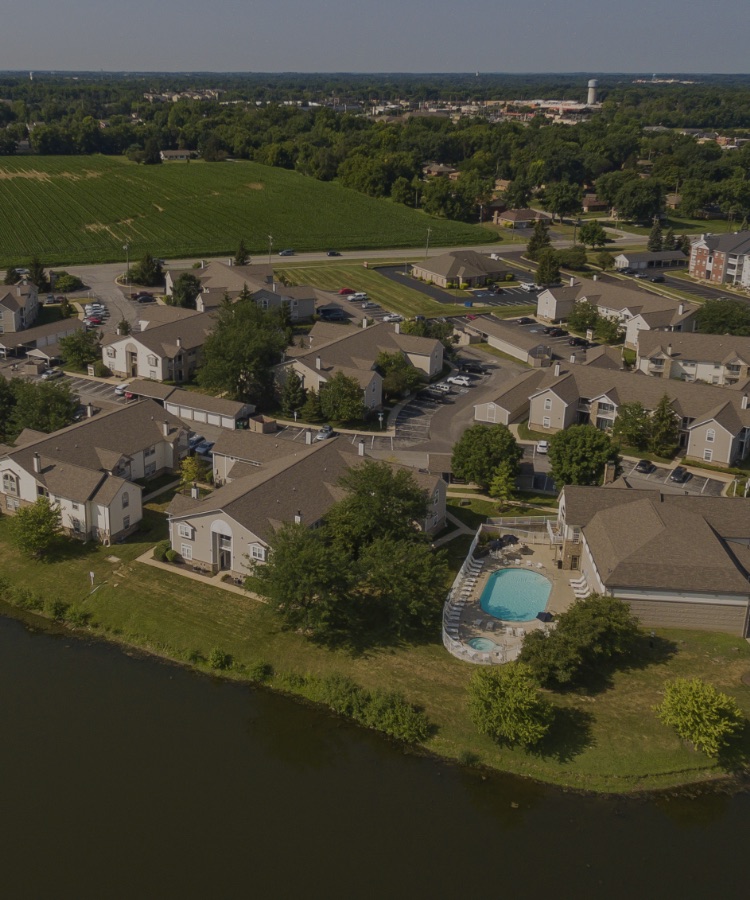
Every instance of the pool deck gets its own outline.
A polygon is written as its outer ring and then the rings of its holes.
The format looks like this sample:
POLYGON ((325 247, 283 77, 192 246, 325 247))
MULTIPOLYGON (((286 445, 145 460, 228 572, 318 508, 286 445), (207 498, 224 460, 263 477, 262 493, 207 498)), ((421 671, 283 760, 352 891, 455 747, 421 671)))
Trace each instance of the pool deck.
POLYGON ((553 549, 547 545, 541 544, 508 549, 503 552, 484 556, 484 565, 475 582, 464 580, 465 587, 453 607, 460 611, 457 630, 453 634, 464 646, 473 638, 488 638, 506 649, 505 659, 513 659, 519 654, 525 634, 532 630, 547 629, 552 627, 535 618, 526 622, 514 622, 500 620, 482 610, 479 600, 491 574, 501 569, 526 569, 542 574, 550 580, 552 587, 545 610, 555 614, 565 611, 575 599, 569 583, 571 575, 569 571, 557 569, 553 549))

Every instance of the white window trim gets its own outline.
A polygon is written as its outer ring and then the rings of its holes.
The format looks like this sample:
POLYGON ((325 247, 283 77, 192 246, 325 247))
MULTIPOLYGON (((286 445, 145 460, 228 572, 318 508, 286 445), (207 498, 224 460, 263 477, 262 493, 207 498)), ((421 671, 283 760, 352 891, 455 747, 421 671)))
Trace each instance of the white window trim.
POLYGON ((708 429, 706 433, 706 442, 711 443, 715 442, 715 429, 708 429))
POLYGON ((182 523, 178 523, 178 534, 180 538, 185 538, 193 541, 193 528, 189 525, 182 523))
POLYGON ((543 423, 542 423, 544 428, 550 428, 551 426, 551 421, 550 417, 543 417, 543 423))
POLYGON ((192 555, 192 548, 189 544, 181 543, 181 556, 186 560, 192 560, 193 556, 192 555))
POLYGON ((703 452, 703 457, 704 461, 706 461, 711 462, 713 453, 712 449, 709 448, 705 448, 703 452))

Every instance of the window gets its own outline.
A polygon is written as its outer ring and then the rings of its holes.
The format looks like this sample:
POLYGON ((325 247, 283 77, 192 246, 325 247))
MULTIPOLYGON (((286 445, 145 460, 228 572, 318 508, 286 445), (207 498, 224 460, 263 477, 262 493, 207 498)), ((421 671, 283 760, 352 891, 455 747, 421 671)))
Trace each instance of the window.
POLYGON ((3 473, 3 493, 18 494, 18 482, 16 476, 9 472, 3 473))
POLYGON ((178 535, 182 538, 193 539, 193 530, 191 526, 183 523, 179 523, 178 526, 178 535))
POLYGON ((261 561, 265 561, 266 556, 266 552, 264 547, 258 544, 254 544, 250 546, 251 555, 250 553, 252 559, 261 561))
POLYGON ((156 366, 157 364, 157 359, 155 355, 151 354, 147 356, 147 364, 150 366, 156 366))
POLYGON ((129 496, 128 492, 123 492, 122 497, 122 507, 123 509, 128 507, 129 505, 129 496))
POLYGON ((77 503, 72 503, 72 510, 74 511, 78 511, 79 509, 79 504, 77 503))
POLYGON ((544 417, 543 420, 543 427, 546 428, 550 428, 551 426, 551 422, 550 417, 544 417))
POLYGON ((192 547, 188 544, 183 543, 181 546, 181 556, 186 560, 192 560, 192 547))
POLYGON ((551 410, 552 403, 551 398, 546 398, 544 402, 544 409, 547 411, 551 410))
POLYGON ((116 354, 116 351, 114 347, 108 347, 106 351, 108 357, 111 358, 115 358, 116 354))
POLYGON ((157 379, 157 374, 156 370, 151 369, 153 370, 149 370, 149 378, 155 380, 157 379))
POLYGON ((147 457, 155 454, 156 450, 155 445, 146 449, 143 456, 147 457))
POLYGON ((155 474, 156 468, 156 463, 151 463, 145 467, 144 473, 144 477, 149 477, 155 474))
POLYGON ((37 485, 37 497, 41 497, 45 496, 49 498, 49 493, 43 486, 37 485))
POLYGON ((6 497, 6 508, 10 511, 14 511, 20 509, 20 502, 18 498, 6 497))
POLYGON ((712 449, 705 448, 703 453, 703 457, 704 461, 711 461, 713 452, 712 449))
POLYGON ((130 526, 130 516, 125 516, 123 519, 123 529, 128 529, 130 526))
POLYGON ((573 531, 573 535, 572 539, 573 543, 579 543, 580 541, 580 528, 574 528, 573 531))
POLYGON ((714 442, 715 438, 715 430, 713 429, 708 429, 706 433, 706 441, 709 442, 714 442))

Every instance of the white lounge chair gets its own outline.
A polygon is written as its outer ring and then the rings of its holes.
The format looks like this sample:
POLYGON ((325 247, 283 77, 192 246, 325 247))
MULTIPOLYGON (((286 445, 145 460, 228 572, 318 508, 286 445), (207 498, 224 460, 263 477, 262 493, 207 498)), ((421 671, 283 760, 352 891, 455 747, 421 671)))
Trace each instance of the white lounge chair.
POLYGON ((544 568, 544 564, 540 562, 536 562, 536 568, 540 569, 544 568))
POLYGON ((574 590, 574 593, 577 599, 585 599, 589 597, 591 593, 591 590, 588 586, 586 589, 574 590))
POLYGON ((583 576, 577 579, 570 579, 569 582, 572 586, 581 586, 586 584, 587 577, 583 576))

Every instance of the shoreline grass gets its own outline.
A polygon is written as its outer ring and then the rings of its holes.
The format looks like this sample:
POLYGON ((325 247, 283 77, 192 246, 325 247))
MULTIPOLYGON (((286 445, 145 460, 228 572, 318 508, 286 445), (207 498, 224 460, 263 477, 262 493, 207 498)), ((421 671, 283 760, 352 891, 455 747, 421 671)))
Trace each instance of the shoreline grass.
MULTIPOLYGON (((701 632, 658 631, 658 647, 668 643, 677 649, 668 655, 643 643, 631 665, 590 689, 550 695, 558 710, 558 725, 551 740, 539 754, 503 748, 476 733, 467 713, 466 690, 473 667, 446 654, 438 635, 425 642, 370 650, 359 657, 313 645, 297 634, 284 631, 271 609, 260 601, 136 562, 136 558, 165 536, 165 518, 152 506, 145 518, 146 532, 112 548, 64 542, 64 549, 47 562, 33 562, 17 554, 8 543, 8 518, 0 518, 0 552, 4 561, 3 575, 12 585, 24 587, 49 603, 71 604, 73 612, 90 616, 90 625, 82 631, 206 671, 213 671, 194 660, 208 659, 213 648, 219 647, 236 661, 241 678, 261 663, 271 664, 275 674, 264 682, 267 687, 294 694, 294 675, 347 675, 368 690, 396 690, 424 710, 436 731, 420 748, 453 761, 470 757, 481 766, 561 786, 589 791, 622 793, 678 786, 726 776, 718 764, 691 751, 652 714, 665 678, 699 675, 734 696, 746 714, 750 713, 750 689, 739 680, 750 667, 750 646, 740 638, 701 632), (90 593, 88 571, 95 572, 97 591, 90 593)), ((447 546, 453 567, 460 565, 471 538, 461 536, 447 546)))

